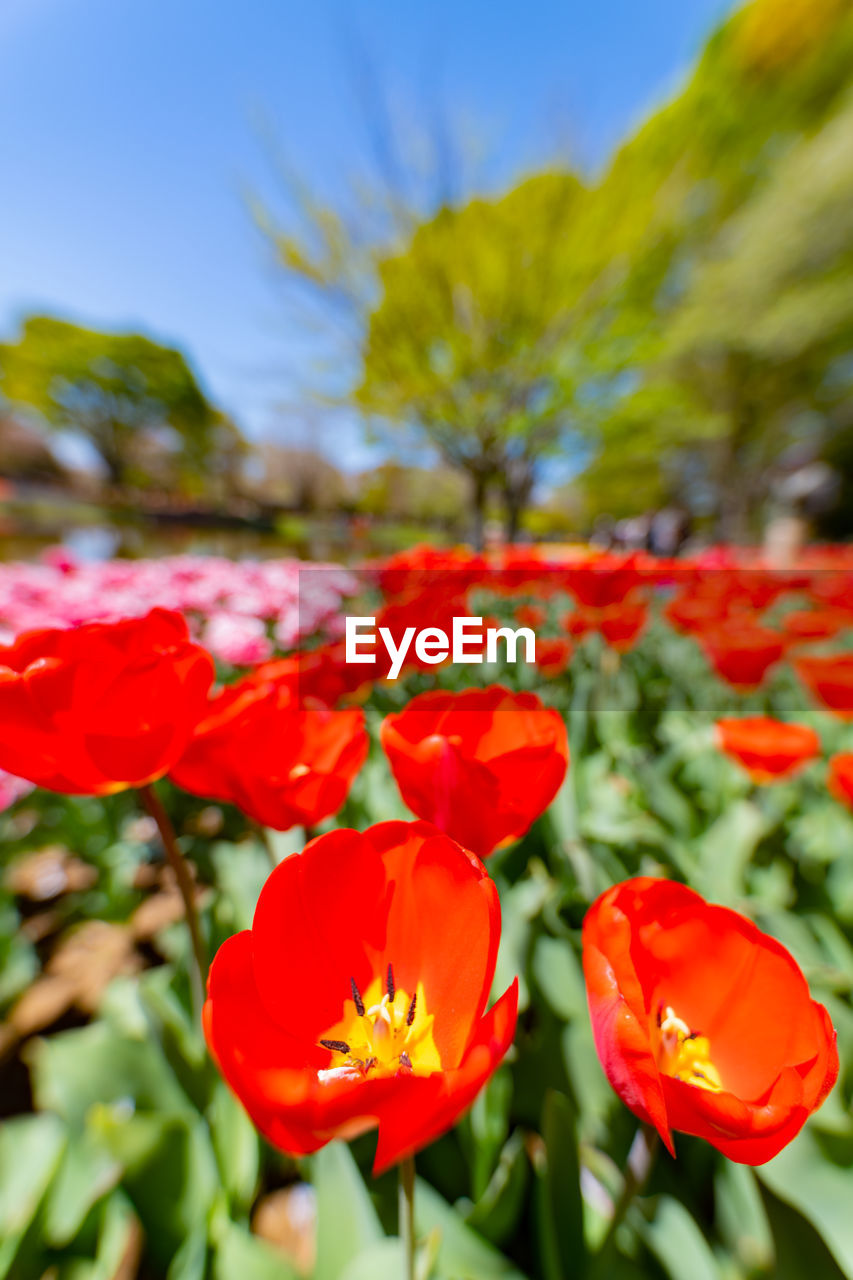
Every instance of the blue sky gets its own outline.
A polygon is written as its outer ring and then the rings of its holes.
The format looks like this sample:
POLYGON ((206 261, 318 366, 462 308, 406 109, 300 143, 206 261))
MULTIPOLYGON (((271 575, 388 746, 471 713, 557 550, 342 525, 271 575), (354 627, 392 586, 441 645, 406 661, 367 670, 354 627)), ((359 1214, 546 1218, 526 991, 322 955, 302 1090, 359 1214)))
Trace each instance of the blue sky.
MULTIPOLYGON (((190 356, 209 390, 253 436, 287 429, 288 372, 304 347, 302 335, 284 310, 263 247, 246 211, 245 190, 274 190, 259 123, 268 121, 295 166, 330 196, 364 164, 365 132, 356 86, 357 48, 364 49, 392 102, 407 104, 416 117, 437 105, 452 118, 474 122, 494 157, 493 178, 505 180, 550 156, 559 140, 587 167, 599 166, 626 131, 678 85, 709 28, 728 6, 720 0, 425 0, 299 0, 1 0, 0 19, 0 332, 9 335, 25 310, 42 309, 108 328, 138 327, 180 345, 190 356)), ((355 424, 342 422, 324 448, 351 467, 369 460, 355 424)))

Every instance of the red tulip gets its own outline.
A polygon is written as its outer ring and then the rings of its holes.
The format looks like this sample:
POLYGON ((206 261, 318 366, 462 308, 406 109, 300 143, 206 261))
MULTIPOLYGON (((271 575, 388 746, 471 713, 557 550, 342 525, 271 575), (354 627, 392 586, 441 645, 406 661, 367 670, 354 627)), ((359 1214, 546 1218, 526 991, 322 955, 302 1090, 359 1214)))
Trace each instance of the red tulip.
POLYGON ((836 607, 849 612, 853 601, 853 570, 848 569, 835 572, 820 570, 813 576, 810 586, 810 593, 813 598, 832 607, 836 607))
POLYGON ((770 717, 723 718, 716 723, 717 741, 721 750, 739 762, 756 783, 767 783, 787 778, 820 752, 820 740, 816 732, 808 726, 781 722, 770 717))
POLYGON ((691 889, 672 881, 638 877, 605 891, 590 908, 583 925, 584 973, 597 1052, 612 1087, 633 1113, 654 1126, 673 1155, 672 1130, 702 1137, 734 1161, 754 1165, 765 1163, 790 1142, 829 1093, 838 1075, 836 1037, 825 1008, 810 998, 807 983, 795 961, 782 945, 735 911, 709 904, 691 889))
POLYGON ((296 703, 291 679, 273 679, 277 664, 269 663, 253 675, 227 687, 210 700, 207 716, 199 725, 187 750, 169 773, 175 784, 197 795, 232 803, 258 823, 280 830, 316 823, 338 811, 367 755, 368 743, 361 709, 333 710, 321 705, 304 708, 296 703))
POLYGON ((780 620, 782 629, 792 642, 803 642, 823 640, 831 638, 843 630, 853 625, 853 616, 849 613, 837 608, 826 607, 791 611, 780 620))
POLYGON ((522 626, 537 630, 544 625, 547 619, 547 610, 540 605, 526 603, 518 606, 514 612, 515 620, 522 626))
POLYGON ((10 646, 0 646, 0 768, 52 790, 72 794, 106 794, 149 783, 165 774, 181 756, 205 708, 215 669, 209 653, 190 641, 186 622, 180 614, 156 608, 144 617, 86 624, 74 629, 33 631, 19 636, 10 646))
POLYGON ((567 637, 560 636, 536 639, 536 666, 543 676, 550 678, 560 675, 567 669, 574 650, 572 643, 567 637))
POLYGON ((747 569, 724 571, 721 578, 721 585, 735 609, 742 608, 759 613, 764 611, 781 595, 789 589, 789 583, 784 574, 767 570, 747 569))
POLYGON ((308 1154, 335 1138, 348 1139, 379 1126, 374 1169, 377 1175, 450 1129, 495 1070, 512 1040, 517 1016, 517 981, 486 1014, 500 935, 500 908, 497 892, 479 860, 426 823, 385 822, 365 831, 337 830, 315 840, 279 865, 261 891, 252 928, 225 941, 213 963, 204 1015, 206 1040, 226 1079, 265 1138, 290 1154, 308 1154))
POLYGON ((271 680, 280 685, 288 685, 295 702, 302 706, 313 707, 318 705, 333 706, 370 684, 375 677, 374 668, 346 663, 345 642, 336 641, 321 645, 314 649, 294 652, 283 658, 272 659, 256 666, 252 674, 254 678, 271 680))
POLYGON ((597 622, 598 629, 609 646, 618 652, 627 652, 634 646, 645 628, 648 618, 648 608, 645 602, 633 602, 627 601, 621 604, 614 605, 600 611, 597 622))
POLYGON ((596 630, 596 616, 591 610, 577 609, 564 615, 562 619, 562 625, 569 634, 580 641, 588 634, 596 630))
POLYGON ((798 676, 818 701, 841 718, 847 720, 853 719, 853 652, 831 656, 799 658, 794 663, 798 676))
POLYGON ((609 646, 619 652, 626 652, 633 647, 646 625, 648 618, 648 606, 643 600, 624 600, 626 601, 599 608, 585 607, 564 615, 563 625, 570 635, 580 639, 591 632, 598 631, 609 646))
POLYGON ((691 590, 686 590, 675 596, 668 602, 663 611, 665 617, 676 630, 689 634, 699 634, 722 624, 729 611, 728 601, 718 594, 699 593, 691 590))
POLYGON ((624 602, 640 583, 641 579, 636 555, 603 554, 565 572, 565 585, 582 608, 602 608, 624 602))
POLYGON ((753 624, 736 623, 732 621, 704 633, 701 639, 707 656, 718 675, 733 687, 744 692, 754 690, 760 686, 770 668, 784 656, 785 640, 775 631, 753 624))
POLYGON ((557 711, 545 708, 533 693, 513 693, 499 685, 457 694, 442 691, 428 692, 414 698, 402 712, 387 716, 381 728, 381 740, 403 800, 414 814, 431 822, 482 857, 488 856, 497 846, 522 836, 554 798, 567 771, 569 750, 565 725, 557 711))
POLYGON ((829 759, 828 788, 835 797, 853 811, 853 752, 837 753, 829 759))

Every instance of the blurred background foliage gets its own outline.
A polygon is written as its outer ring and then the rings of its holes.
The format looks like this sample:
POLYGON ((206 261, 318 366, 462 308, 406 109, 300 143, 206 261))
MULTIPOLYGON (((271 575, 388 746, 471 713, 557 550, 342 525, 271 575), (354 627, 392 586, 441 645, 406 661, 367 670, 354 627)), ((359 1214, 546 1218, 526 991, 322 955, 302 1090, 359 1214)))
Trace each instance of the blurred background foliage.
POLYGON ((711 537, 754 539, 768 516, 791 508, 834 537, 849 535, 851 456, 851 240, 853 13, 849 0, 752 0, 719 24, 679 90, 630 135, 600 172, 590 175, 557 160, 498 193, 480 190, 461 139, 411 135, 380 110, 374 170, 360 169, 348 194, 332 205, 277 156, 278 195, 253 196, 249 202, 284 302, 303 318, 309 348, 299 396, 285 408, 281 430, 267 441, 251 441, 212 403, 183 355, 142 335, 100 333, 45 316, 32 316, 0 350, 2 407, 0 474, 24 496, 43 486, 108 506, 293 533, 293 517, 339 517, 338 544, 352 543, 347 522, 355 517, 410 526, 412 534, 483 539, 485 525, 501 519, 506 536, 583 537, 601 517, 633 517, 676 503, 711 537), (381 476, 342 471, 334 443, 336 414, 356 414, 395 470, 394 500, 383 501, 381 476), (86 436, 101 461, 92 476, 49 463, 56 432, 86 436), (817 497, 792 499, 791 476, 811 466, 817 497), (436 505, 424 504, 422 472, 435 474, 436 505))
POLYGON ((601 512, 635 514, 668 501, 693 501, 714 515, 720 535, 744 538, 767 498, 772 468, 790 445, 805 441, 812 456, 843 456, 849 432, 850 276, 850 94, 853 63, 853 11, 841 0, 799 4, 754 0, 716 30, 683 89, 628 139, 596 181, 559 169, 529 176, 506 194, 421 213, 387 188, 370 194, 389 213, 377 238, 364 243, 365 225, 295 196, 301 230, 282 230, 268 211, 263 221, 284 274, 332 310, 346 304, 355 318, 354 383, 345 393, 371 418, 423 434, 448 464, 468 473, 475 513, 492 487, 506 509, 507 534, 514 535, 549 456, 567 453, 577 458, 578 526, 601 512), (620 469, 630 478, 637 464, 647 483, 613 493, 610 481, 620 469))

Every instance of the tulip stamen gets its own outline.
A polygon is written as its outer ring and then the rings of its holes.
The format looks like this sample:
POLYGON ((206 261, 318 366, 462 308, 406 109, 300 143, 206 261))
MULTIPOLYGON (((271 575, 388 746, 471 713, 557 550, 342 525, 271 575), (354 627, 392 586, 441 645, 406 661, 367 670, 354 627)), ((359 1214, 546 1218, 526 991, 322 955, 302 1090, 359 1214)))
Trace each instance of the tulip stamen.
POLYGON ((674 1009, 661 1003, 656 1013, 656 1021, 659 1032, 658 1047, 658 1066, 663 1073, 677 1080, 714 1092, 722 1091, 723 1087, 719 1072, 711 1060, 709 1039, 693 1029, 677 1015, 674 1009))
POLYGON ((322 1082, 362 1077, 372 1072, 392 1076, 400 1072, 426 1074, 441 1069, 441 1061, 433 1035, 434 1017, 423 1009, 424 995, 422 987, 418 986, 412 995, 396 984, 392 965, 388 963, 384 979, 375 978, 362 996, 354 978, 350 979, 351 1005, 347 1000, 340 1020, 319 1043, 333 1053, 343 1055, 346 1061, 318 1072, 322 1082))
POLYGON ((348 1043, 340 1040, 320 1039, 319 1044, 323 1047, 331 1051, 349 1055, 350 1051, 350 1047, 348 1043))

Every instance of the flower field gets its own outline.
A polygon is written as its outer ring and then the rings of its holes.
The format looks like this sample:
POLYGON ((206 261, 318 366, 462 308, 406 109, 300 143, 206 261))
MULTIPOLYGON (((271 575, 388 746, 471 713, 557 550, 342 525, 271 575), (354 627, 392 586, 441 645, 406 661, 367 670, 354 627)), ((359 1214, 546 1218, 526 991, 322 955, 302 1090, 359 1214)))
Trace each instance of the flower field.
POLYGON ((475 554, 422 548, 360 567, 192 558, 78 564, 59 551, 38 564, 0 565, 0 1280, 640 1280, 853 1279, 853 557, 848 547, 820 546, 783 569, 723 546, 683 560, 541 548, 475 554), (464 662, 436 655, 415 633, 451 632, 458 617, 535 636, 535 652, 469 639, 464 662), (375 663, 347 660, 346 617, 376 619, 375 663))

